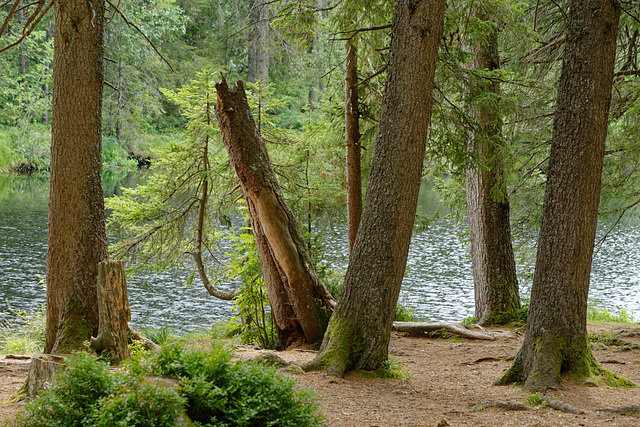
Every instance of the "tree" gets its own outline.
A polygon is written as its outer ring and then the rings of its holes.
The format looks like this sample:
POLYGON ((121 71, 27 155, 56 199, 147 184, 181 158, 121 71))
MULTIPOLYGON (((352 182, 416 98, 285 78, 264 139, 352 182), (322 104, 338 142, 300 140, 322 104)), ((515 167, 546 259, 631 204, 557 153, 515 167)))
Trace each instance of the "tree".
POLYGON ((601 185, 601 179, 615 56, 616 38, 620 9, 619 3, 611 0, 573 0, 570 5, 561 77, 558 86, 558 97, 554 123, 535 270, 527 329, 523 344, 512 365, 499 380, 499 385, 523 381, 525 389, 538 390, 560 384, 562 374, 580 381, 606 372, 595 361, 588 343, 586 324, 587 299, 601 185))
POLYGON ((348 232, 349 252, 352 250, 360 223, 362 208, 361 154, 359 121, 358 96, 357 51, 351 39, 346 45, 345 90, 345 112, 346 168, 347 204, 348 216, 348 232))
POLYGON ((250 21, 251 28, 249 34, 248 61, 247 81, 253 83, 261 80, 265 86, 269 81, 269 56, 268 47, 269 25, 269 2, 265 0, 253 0, 250 12, 250 21))
POLYGON ((250 217, 252 232, 255 238, 260 262, 273 316, 281 343, 285 348, 303 345, 313 345, 321 340, 331 311, 335 302, 318 278, 306 247, 299 224, 285 201, 267 152, 265 144, 252 117, 242 82, 238 81, 231 89, 224 78, 216 86, 218 100, 216 106, 216 119, 232 164, 240 181, 250 217))
MULTIPOLYGON (((475 296, 475 316, 478 324, 504 324, 514 319, 520 304, 510 224, 510 209, 501 150, 501 119, 498 109, 500 90, 497 80, 474 74, 474 72, 491 72, 500 68, 497 27, 493 26, 487 33, 475 37, 467 36, 470 50, 473 56, 468 85, 471 113, 475 126, 469 133, 467 150, 472 159, 466 167, 466 192, 468 221, 475 296)), ((476 6, 475 17, 483 21, 487 20, 486 12, 476 6)))
POLYGON ((326 368, 328 374, 339 376, 352 369, 378 369, 387 358, 390 333, 403 276, 415 217, 431 108, 431 96, 439 43, 442 37, 445 5, 444 0, 426 0, 420 1, 400 0, 396 3, 392 31, 389 64, 379 128, 360 227, 338 302, 317 357, 306 368, 326 368))
POLYGON ((47 312, 45 353, 65 353, 82 347, 82 343, 97 333, 98 323, 97 286, 98 264, 107 258, 107 244, 101 170, 101 103, 103 75, 104 0, 70 1, 55 1, 54 89, 53 94, 49 222, 46 279, 47 285, 47 312))

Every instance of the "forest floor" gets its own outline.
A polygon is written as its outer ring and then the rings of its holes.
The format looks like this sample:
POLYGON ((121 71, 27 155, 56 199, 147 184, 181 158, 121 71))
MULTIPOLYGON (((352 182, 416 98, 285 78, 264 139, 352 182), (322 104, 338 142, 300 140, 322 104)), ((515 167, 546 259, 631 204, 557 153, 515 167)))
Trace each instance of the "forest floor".
MULTIPOLYGON (((316 391, 328 426, 437 426, 636 426, 640 425, 640 413, 626 415, 598 410, 640 404, 640 388, 623 389, 606 386, 591 387, 567 381, 560 388, 544 393, 583 411, 580 415, 564 412, 540 405, 523 410, 505 409, 504 403, 521 405, 538 397, 524 391, 518 386, 497 386, 491 385, 509 365, 522 343, 522 333, 516 330, 513 337, 491 341, 465 340, 458 338, 409 337, 393 332, 389 354, 411 375, 405 380, 373 378, 363 373, 353 373, 342 379, 328 377, 322 371, 295 375, 299 387, 316 391)), ((640 325, 589 325, 590 333, 609 339, 615 336, 626 341, 627 345, 598 342, 593 344, 595 357, 604 367, 640 385, 640 325)), ((4 402, 23 385, 28 369, 28 361, 3 356, 0 360, 0 402, 4 402)), ((276 353, 287 362, 303 363, 315 355, 310 351, 289 351, 276 353)), ((0 425, 22 408, 23 403, 0 406, 0 425)), ((237 346, 236 357, 243 359, 253 358, 264 351, 245 346, 237 346)))

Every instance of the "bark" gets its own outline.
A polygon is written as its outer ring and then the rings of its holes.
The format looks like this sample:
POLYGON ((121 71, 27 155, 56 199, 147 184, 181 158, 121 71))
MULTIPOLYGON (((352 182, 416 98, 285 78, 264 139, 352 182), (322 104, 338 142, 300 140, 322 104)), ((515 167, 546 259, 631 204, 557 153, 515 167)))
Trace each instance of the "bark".
POLYGON ((131 319, 131 315, 127 293, 125 270, 123 261, 106 261, 99 264, 98 280, 99 330, 97 337, 91 337, 89 345, 99 353, 106 351, 112 364, 116 365, 131 356, 128 346, 128 323, 131 319))
MULTIPOLYGON (((481 325, 496 324, 506 324, 514 319, 520 306, 516 269, 510 227, 510 206, 506 191, 505 172, 499 148, 502 130, 501 119, 495 106, 475 105, 470 108, 479 129, 470 132, 467 149, 474 160, 466 169, 466 192, 471 255, 474 281, 476 322, 481 325)), ((486 70, 491 71, 499 69, 498 34, 495 28, 484 40, 470 41, 470 48, 473 54, 472 70, 486 70)), ((488 92, 501 96, 498 82, 488 80, 475 82, 471 80, 469 86, 470 98, 488 92)), ((482 20, 488 19, 479 11, 475 14, 482 20)))
POLYGON ((264 87, 268 86, 269 78, 269 54, 268 49, 269 27, 269 20, 270 16, 269 9, 269 2, 265 0, 253 0, 249 15, 251 26, 249 33, 248 62, 247 81, 253 83, 257 82, 258 80, 262 81, 264 87))
POLYGON ((351 42, 347 42, 347 50, 345 80, 345 123, 346 145, 346 181, 347 199, 349 252, 351 253, 356 237, 360 222, 362 210, 361 152, 359 122, 359 109, 357 63, 357 49, 351 42))
POLYGON ((25 385, 27 388, 27 393, 29 397, 34 397, 40 392, 49 388, 57 374, 62 370, 66 369, 66 365, 63 357, 45 354, 41 354, 32 356, 29 372, 29 382, 25 385))
POLYGON ((67 353, 72 350, 82 348, 82 343, 97 333, 98 323, 97 278, 99 262, 107 258, 107 249, 101 169, 101 106, 103 79, 103 46, 104 2, 100 0, 67 0, 55 2, 54 69, 49 217, 47 263, 47 316, 45 353, 67 353))
POLYGON ((272 312, 281 342, 284 347, 315 344, 321 340, 331 311, 335 302, 317 276, 306 247, 299 224, 288 207, 280 189, 263 141, 258 132, 247 102, 243 84, 240 80, 230 89, 224 79, 216 85, 218 96, 216 107, 216 118, 232 164, 240 181, 248 209, 272 312))
POLYGON ((619 3, 611 0, 572 0, 569 12, 569 21, 554 124, 535 270, 531 294, 530 312, 524 342, 513 363, 498 383, 524 382, 525 389, 539 390, 558 385, 563 374, 581 382, 604 372, 596 362, 588 344, 586 322, 588 287, 596 227, 608 114, 611 96, 616 36, 620 11, 619 3))
POLYGON ((399 0, 396 4, 392 31, 388 72, 372 166, 360 227, 350 260, 340 297, 316 359, 307 365, 306 369, 323 368, 331 375, 341 376, 348 370, 357 369, 376 370, 387 358, 391 328, 404 272, 416 210, 431 109, 433 81, 439 43, 442 36, 445 0, 399 0))

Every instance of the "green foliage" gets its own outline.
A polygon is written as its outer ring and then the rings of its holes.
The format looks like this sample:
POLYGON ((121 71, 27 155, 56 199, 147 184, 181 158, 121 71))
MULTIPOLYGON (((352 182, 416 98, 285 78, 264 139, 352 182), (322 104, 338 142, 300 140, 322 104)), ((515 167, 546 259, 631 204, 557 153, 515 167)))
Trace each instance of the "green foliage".
POLYGON ((158 328, 144 328, 139 331, 141 335, 149 339, 155 343, 161 346, 167 343, 173 339, 175 334, 172 328, 166 327, 162 327, 158 328))
POLYGON ((258 425, 289 426, 311 426, 320 425, 322 420, 314 397, 311 393, 294 389, 294 381, 287 377, 278 375, 273 367, 241 363, 229 363, 233 352, 217 344, 205 351, 189 349, 179 342, 164 347, 158 354, 134 362, 133 371, 150 371, 154 374, 175 376, 181 380, 180 392, 188 401, 188 414, 192 420, 204 426, 247 426, 258 425))
POLYGON ((375 371, 376 377, 386 379, 396 379, 404 381, 409 379, 411 375, 409 373, 404 367, 404 366, 400 364, 398 360, 394 358, 389 358, 383 362, 380 368, 375 371))
POLYGON ((240 314, 233 319, 238 321, 237 325, 242 341, 249 343, 255 343, 264 348, 276 349, 280 348, 280 341, 272 318, 265 284, 262 276, 262 272, 258 257, 255 240, 249 229, 243 229, 243 232, 237 234, 231 233, 226 237, 231 243, 231 252, 227 253, 231 261, 227 266, 229 276, 240 280, 242 284, 234 303, 234 307, 240 314))
POLYGON ((629 324, 634 322, 633 317, 624 308, 614 312, 610 311, 605 307, 599 304, 593 299, 589 299, 587 310, 587 320, 590 322, 608 322, 629 324))
POLYGON ((477 321, 475 315, 473 315, 469 317, 463 319, 461 323, 464 325, 473 325, 477 323, 477 321))
POLYGON ((144 383, 140 377, 122 373, 111 373, 107 362, 101 360, 95 355, 84 353, 77 353, 66 359, 67 368, 59 372, 50 388, 27 403, 24 413, 19 413, 16 420, 17 427, 93 427, 116 426, 127 427, 176 426, 175 420, 184 404, 184 399, 171 390, 144 383))
POLYGON ((177 426, 176 418, 183 410, 186 400, 170 389, 163 386, 149 384, 138 379, 124 385, 111 396, 103 397, 99 404, 99 409, 93 413, 92 421, 95 427, 170 427, 177 426))
POLYGON ((536 407, 538 406, 543 407, 547 406, 548 403, 544 400, 543 400, 541 395, 538 391, 537 393, 529 394, 524 397, 524 404, 531 407, 536 407))
POLYGON ((11 312, 11 316, 0 322, 0 354, 32 354, 41 352, 44 346, 46 317, 44 306, 40 306, 38 309, 32 312, 20 311, 11 312))
POLYGON ((415 317, 412 308, 404 305, 400 303, 397 303, 396 308, 395 316, 394 320, 398 321, 407 322, 415 321, 415 317))

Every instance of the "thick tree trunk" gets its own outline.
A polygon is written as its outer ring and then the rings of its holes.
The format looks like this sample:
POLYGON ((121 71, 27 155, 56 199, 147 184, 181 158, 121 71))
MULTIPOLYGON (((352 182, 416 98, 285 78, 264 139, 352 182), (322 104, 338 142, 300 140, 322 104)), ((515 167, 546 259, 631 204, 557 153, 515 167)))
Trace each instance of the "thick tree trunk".
POLYGON ((361 153, 359 123, 359 107, 357 65, 357 51, 352 42, 347 42, 347 48, 345 78, 345 125, 346 147, 346 180, 348 223, 348 240, 350 254, 353 248, 360 222, 362 209, 361 153))
POLYGON ((445 0, 399 0, 395 7, 388 72, 372 166, 360 227, 338 302, 316 359, 307 365, 306 369, 325 368, 328 374, 340 376, 350 369, 376 370, 387 358, 390 333, 403 276, 415 217, 431 109, 433 81, 439 44, 442 36, 445 5, 445 0))
POLYGON ((268 295, 281 343, 285 347, 314 344, 321 340, 331 311, 335 302, 317 276, 306 247, 299 224, 288 207, 280 189, 263 140, 259 135, 248 105, 242 81, 238 81, 232 89, 224 79, 216 87, 218 94, 216 117, 232 164, 240 180, 247 205, 268 295))
POLYGON ((82 343, 97 333, 99 316, 96 286, 99 262, 107 258, 107 249, 101 169, 101 106, 103 79, 103 40, 104 2, 100 0, 68 0, 55 2, 54 69, 49 220, 46 283, 47 281, 47 319, 45 353, 63 353, 82 348, 82 343))
POLYGON ((256 83, 258 80, 262 81, 264 88, 269 84, 269 53, 268 49, 269 29, 270 24, 269 19, 270 15, 269 10, 269 2, 265 0, 253 0, 249 15, 251 26, 249 33, 248 60, 247 82, 256 83))
MULTIPOLYGON (((476 322, 481 325, 494 324, 506 324, 514 319, 520 306, 518 286, 510 225, 510 208, 507 193, 502 158, 499 152, 499 139, 501 139, 501 119, 495 107, 483 105, 473 105, 471 109, 479 128, 469 134, 468 150, 474 161, 466 169, 466 192, 471 255, 474 281, 476 322)), ((472 70, 486 70, 491 71, 499 69, 498 35, 496 28, 483 39, 469 42, 473 57, 472 70)), ((500 92, 498 82, 486 80, 478 82, 470 79, 469 95, 472 98, 483 93, 493 93, 499 96, 500 92)), ((481 13, 475 13, 481 19, 486 19, 481 13)))
POLYGON ((512 365, 497 383, 524 382, 525 389, 536 390, 558 385, 564 373, 577 381, 592 377, 602 372, 594 357, 588 344, 586 324, 587 299, 601 183, 601 178, 614 64, 616 36, 620 11, 619 2, 611 0, 572 0, 569 12, 569 20, 552 139, 535 272, 533 282, 528 326, 523 344, 512 365))
POLYGON ((130 352, 128 346, 128 323, 131 319, 131 315, 127 293, 125 270, 123 261, 107 261, 99 263, 98 280, 99 330, 97 337, 91 337, 90 344, 98 353, 106 351, 110 358, 111 363, 115 365, 130 357, 130 352))

